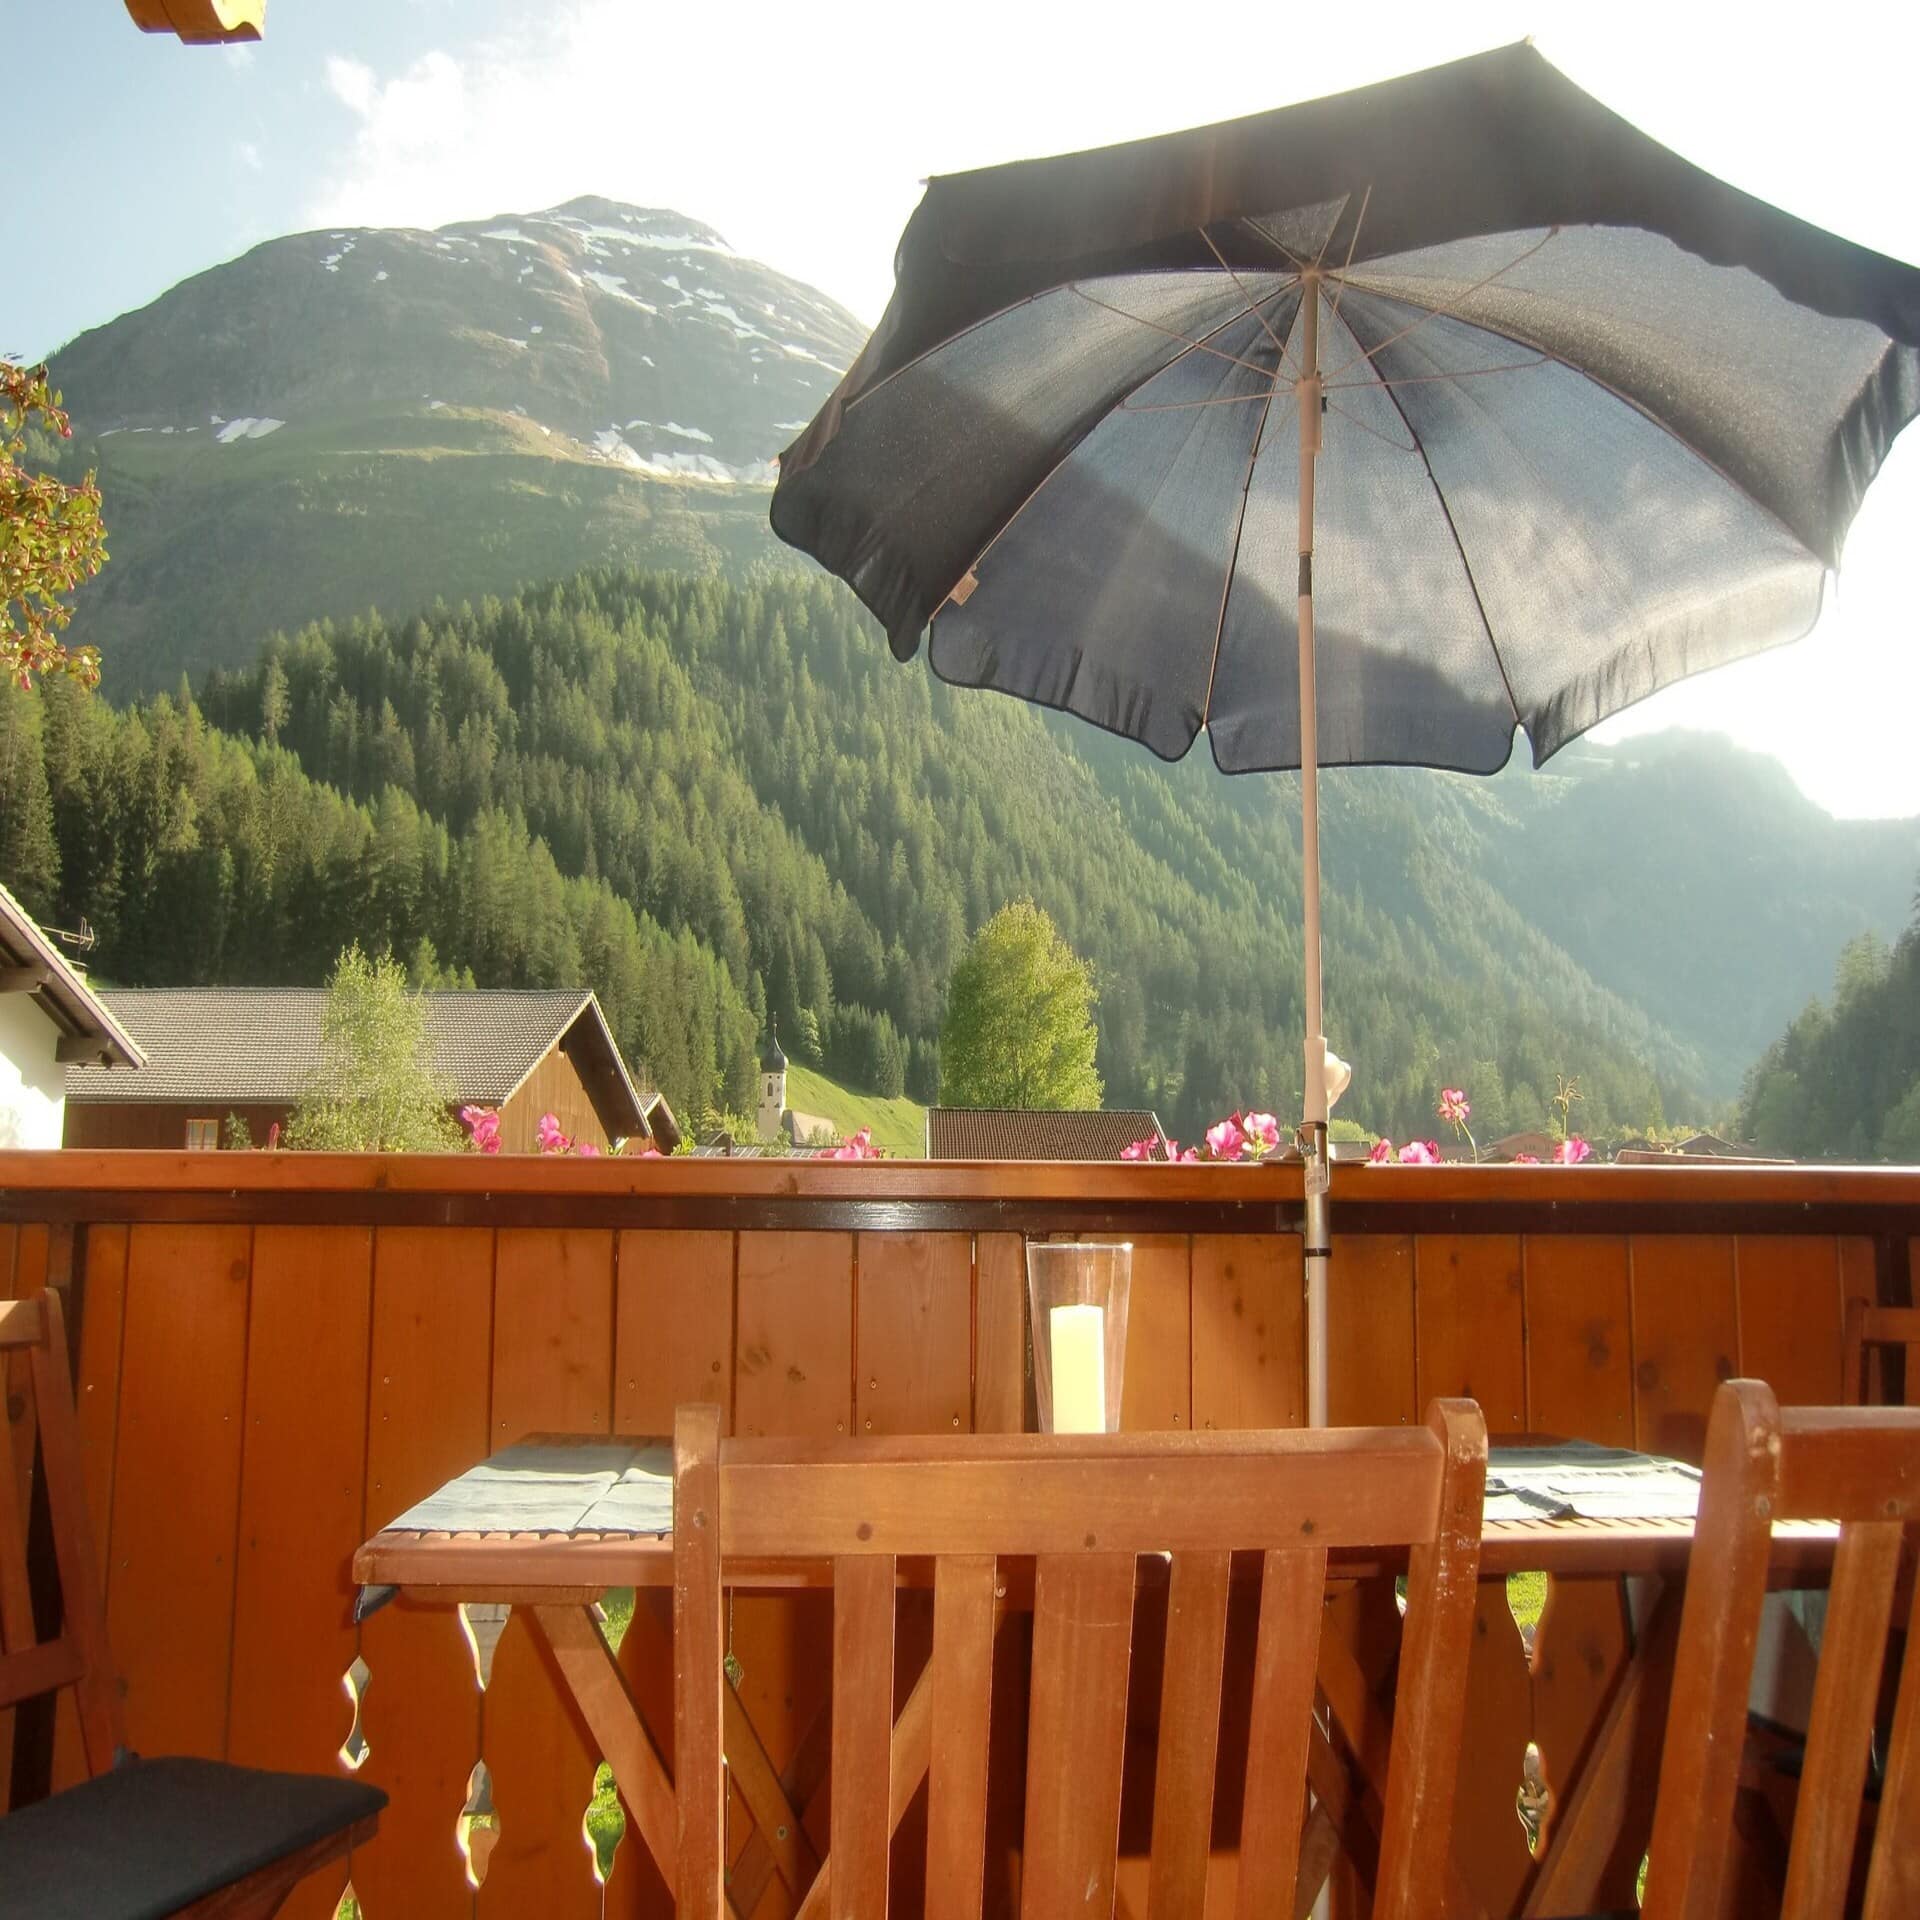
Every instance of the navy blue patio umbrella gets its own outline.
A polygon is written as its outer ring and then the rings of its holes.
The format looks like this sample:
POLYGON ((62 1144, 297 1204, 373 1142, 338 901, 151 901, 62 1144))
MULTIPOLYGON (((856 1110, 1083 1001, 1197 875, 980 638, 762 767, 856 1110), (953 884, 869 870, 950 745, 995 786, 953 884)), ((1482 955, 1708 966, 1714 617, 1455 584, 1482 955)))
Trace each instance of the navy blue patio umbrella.
POLYGON ((904 661, 928 638, 934 672, 1076 714, 1175 760, 1203 730, 1223 771, 1300 769, 1303 788, 1309 1419, 1325 1417, 1326 1087, 1320 975, 1317 768, 1386 762, 1494 772, 1523 729, 1538 763, 1600 720, 1675 680, 1807 633, 1865 488, 1920 403, 1920 271, 1813 227, 1712 177, 1609 112, 1524 44, 1270 114, 1110 148, 933 179, 901 239, 890 307, 852 369, 782 460, 771 525, 854 587, 904 661))

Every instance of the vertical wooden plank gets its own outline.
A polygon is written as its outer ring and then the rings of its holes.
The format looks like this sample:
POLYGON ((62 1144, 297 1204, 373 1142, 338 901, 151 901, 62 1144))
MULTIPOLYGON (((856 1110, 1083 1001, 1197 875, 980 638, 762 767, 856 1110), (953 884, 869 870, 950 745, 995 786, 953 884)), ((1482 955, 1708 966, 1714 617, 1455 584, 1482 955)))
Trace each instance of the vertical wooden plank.
MULTIPOLYGON (((85 1306, 80 1333, 76 1412, 87 1492, 87 1506, 104 1592, 108 1581, 107 1549, 111 1538, 113 1470, 118 1413, 128 1233, 126 1226, 90 1226, 86 1240, 85 1306)), ((85 1780, 87 1771, 74 1695, 63 1689, 57 1702, 51 1784, 56 1792, 85 1780)))
MULTIPOLYGON (((1532 1431, 1631 1447, 1634 1433, 1629 1256, 1627 1241, 1616 1236, 1530 1236, 1523 1245, 1528 1344, 1528 1426, 1532 1431)), ((1575 1782, 1593 1753, 1600 1722, 1632 1651, 1623 1584, 1616 1578, 1549 1579, 1544 1612, 1536 1625, 1531 1665, 1533 1734, 1554 1799, 1554 1819, 1564 1813, 1575 1782)), ((1606 1882, 1602 1904, 1630 1910, 1634 1900, 1631 1873, 1606 1882)))
MULTIPOLYGON (((677 1408, 700 1403, 720 1406, 722 1433, 730 1429, 734 1374, 734 1236, 729 1232, 621 1231, 617 1243, 613 1428, 617 1433, 665 1435, 675 1430, 677 1408)), ((662 1756, 671 1767, 675 1753, 672 1705, 673 1666, 660 1593, 643 1592, 635 1596, 636 1614, 616 1656, 629 1688, 656 1735, 662 1756)), ((649 1853, 630 1824, 607 1884, 607 1916, 671 1915, 673 1900, 649 1853)))
POLYGON ((1857 1840, 1888 1628, 1900 1564, 1903 1528, 1896 1522, 1844 1526, 1838 1545, 1798 1800, 1782 1912, 1789 1920, 1844 1911, 1857 1840))
POLYGON ((250 1230, 244 1227, 137 1225, 129 1242, 109 1580, 109 1637, 127 1687, 128 1736, 135 1751, 221 1758, 226 1727, 234 1596, 234 1560, 241 1464, 250 1230))
POLYGON ((1288 1551, 1268 1550, 1264 1556, 1241 1842, 1240 1872, 1236 1910, 1240 1920, 1255 1920, 1292 1911, 1300 1841, 1300 1807, 1310 1738, 1324 1599, 1326 1556, 1322 1548, 1288 1551))
POLYGON ((811 1436, 848 1432, 852 1414, 852 1235, 847 1233, 755 1232, 740 1235, 738 1261, 738 1323, 734 1416, 736 1431, 744 1435, 811 1436))
POLYGON ((968 1429, 971 1416, 971 1240, 966 1234, 869 1233, 859 1235, 855 1403, 858 1433, 951 1433, 968 1429))
POLYGON ((711 1413, 691 1408, 674 1423, 675 1505, 684 1523, 676 1527, 674 1549, 673 1643, 677 1653, 674 1680, 674 1737, 678 1839, 675 1883, 684 1920, 716 1920, 723 1910, 724 1884, 723 1634, 719 1552, 720 1502, 718 1463, 720 1426, 711 1413))
MULTIPOLYGON (((1491 1438, 1525 1429, 1524 1303, 1519 1240, 1513 1236, 1419 1236, 1415 1250, 1418 1400, 1424 1405, 1436 1397, 1459 1395, 1479 1402, 1491 1438)), ((1525 1651, 1501 1582, 1490 1582, 1478 1588, 1466 1705, 1467 1747, 1476 1761, 1461 1770, 1455 1804, 1455 1853, 1470 1885, 1493 1913, 1511 1911, 1532 1865, 1514 1806, 1527 1744, 1533 1737, 1531 1682, 1525 1651)))
POLYGON ((1532 1431, 1630 1448, 1634 1442, 1630 1279, 1627 1241, 1622 1237, 1534 1235, 1523 1242, 1524 1290, 1527 1337, 1527 1425, 1532 1431))
POLYGON ((1702 1458, 1709 1408, 1719 1383, 1735 1376, 1740 1348, 1733 1239, 1724 1237, 1635 1235, 1631 1243, 1636 1403, 1636 1446, 1698 1464, 1702 1458))
MULTIPOLYGON (((1203 1920, 1212 1827, 1231 1562, 1230 1552, 1175 1553, 1170 1575, 1152 1826, 1148 1905, 1156 1920, 1203 1920)), ((1312 1611, 1317 1623, 1320 1596, 1315 1593, 1312 1611)))
MULTIPOLYGON (((482 1711, 482 1745, 492 1776, 501 1832, 476 1904, 481 1915, 533 1913, 597 1920, 602 1903, 582 1825, 600 1756, 566 1694, 549 1650, 529 1622, 515 1615, 502 1636, 482 1711)), ((496 1447, 531 1432, 602 1433, 610 1431, 613 1346, 612 1234, 598 1229, 501 1229, 495 1253, 491 1425, 496 1447)))
POLYGON ((1435 1397, 1458 1396, 1475 1399, 1483 1408, 1491 1438, 1525 1429, 1525 1355, 1524 1310, 1519 1239, 1508 1235, 1421 1235, 1415 1245, 1416 1370, 1417 1400, 1423 1406, 1435 1397))
POLYGON ((975 1239, 975 1362, 973 1430, 984 1434, 1026 1431, 1028 1301, 1023 1236, 1009 1233, 982 1233, 975 1239))
MULTIPOLYGON (((334 1771, 352 1717, 342 1679, 356 1654, 350 1563, 363 1523, 372 1239, 369 1228, 258 1227, 253 1252, 228 1755, 237 1764, 308 1773, 334 1771)), ((304 1881, 281 1910, 292 1920, 330 1920, 351 1866, 342 1859, 304 1881)))
POLYGON ((673 1431, 675 1409, 682 1404, 710 1402, 722 1407, 722 1433, 729 1431, 733 1385, 733 1234, 725 1232, 666 1232, 623 1230, 618 1236, 613 1431, 624 1434, 665 1436, 673 1431))
POLYGON ((931 1745, 929 1771, 929 1838, 926 1876, 928 1920, 982 1920, 993 1650, 997 1571, 992 1555, 953 1555, 940 1558, 935 1573, 935 1635, 931 1669, 932 1721, 941 1734, 931 1745))
POLYGON ((1741 1235, 1736 1242, 1741 1375, 1768 1381, 1781 1405, 1836 1405, 1844 1400, 1844 1299, 1838 1242, 1828 1237, 1781 1235, 1741 1235))
POLYGON ((496 1449, 532 1432, 603 1433, 610 1431, 613 1332, 612 1235, 599 1229, 501 1229, 496 1250, 493 1355, 492 1432, 496 1449))
POLYGON ((884 1920, 888 1905, 891 1740, 893 1728, 895 1565, 892 1555, 840 1556, 834 1567, 834 1612, 832 1768, 828 1910, 832 1920, 884 1920))
POLYGON ((1341 1234, 1334 1241, 1328 1292, 1328 1345, 1329 1419, 1332 1424, 1409 1424, 1419 1417, 1420 1402, 1416 1389, 1413 1239, 1409 1236, 1341 1234))
POLYGON ((1113 1909, 1135 1570, 1133 1556, 1083 1553, 1041 1557, 1036 1565, 1024 1855, 1021 1894, 1022 1920, 1053 1920, 1077 1912, 1107 1916, 1113 1909))
MULTIPOLYGON (((386 1228, 376 1233, 372 1298, 365 1531, 371 1533, 489 1452, 493 1235, 487 1228, 386 1228)), ((362 1628, 361 1648, 371 1676, 362 1719, 370 1750, 365 1773, 391 1796, 374 1841, 354 1858, 353 1879, 366 1915, 403 1914, 437 1920, 472 1914, 473 1898, 455 1842, 455 1824, 479 1750, 479 1702, 471 1658, 450 1609, 398 1603, 380 1610, 362 1628)))
MULTIPOLYGON (((1877 1303, 1878 1289, 1875 1242, 1863 1236, 1842 1238, 1839 1242, 1843 1326, 1856 1305, 1870 1308, 1877 1303)), ((1885 1374, 1882 1359, 1869 1350, 1865 1377, 1869 1390, 1862 1404, 1885 1400, 1885 1374)), ((1861 1381, 1851 1373, 1843 1378, 1842 1404, 1852 1404, 1860 1399, 1861 1381)), ((1845 1364, 1852 1365, 1849 1354, 1845 1364)))
MULTIPOLYGON (((739 1235, 734 1419, 736 1433, 820 1438, 848 1432, 852 1418, 853 1318, 853 1237, 849 1233, 750 1232, 739 1235)), ((832 1626, 830 1601, 826 1595, 741 1595, 730 1602, 729 1649, 738 1665, 738 1695, 776 1768, 788 1770, 830 1693, 832 1626)), ((767 1888, 760 1912, 785 1911, 787 1906, 777 1882, 767 1888)))
POLYGON ((1300 1426, 1304 1420, 1304 1302, 1301 1240, 1291 1235, 1224 1236, 1196 1235, 1192 1251, 1192 1339, 1193 1417, 1196 1428, 1270 1428, 1300 1426))
POLYGON ((1128 1431, 1183 1429, 1192 1426, 1190 1237, 1183 1235, 1141 1235, 1134 1239, 1121 1426, 1128 1431))

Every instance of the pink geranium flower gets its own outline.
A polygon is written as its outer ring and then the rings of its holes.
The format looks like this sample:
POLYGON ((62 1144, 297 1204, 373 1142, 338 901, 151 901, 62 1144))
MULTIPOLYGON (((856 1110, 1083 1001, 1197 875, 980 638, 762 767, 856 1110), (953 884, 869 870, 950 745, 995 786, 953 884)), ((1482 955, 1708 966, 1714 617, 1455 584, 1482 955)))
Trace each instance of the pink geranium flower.
POLYGON ((1267 1113, 1249 1113, 1242 1116, 1241 1125, 1246 1139, 1258 1156, 1279 1147, 1280 1129, 1275 1116, 1267 1113))
POLYGON ((863 1127, 839 1147, 824 1150, 821 1157, 842 1161, 850 1161, 872 1159, 881 1157, 879 1150, 873 1146, 870 1127, 863 1127))
MULTIPOLYGON (((1198 1163, 1200 1159, 1199 1151, 1191 1146, 1178 1152, 1170 1154, 1170 1158, 1174 1158, 1181 1164, 1191 1164, 1198 1163)), ((1169 1146, 1171 1150, 1177 1143, 1170 1141, 1169 1146)))
POLYGON ((1540 1164, 1538 1156, 1528 1153, 1516 1153, 1513 1158, 1513 1164, 1540 1164))
POLYGON ((467 1127, 473 1149, 485 1154, 499 1154, 500 1149, 498 1112, 494 1110, 469 1105, 461 1108, 458 1118, 467 1127))
POLYGON ((644 1158, 660 1158, 667 1157, 650 1141, 638 1154, 631 1157, 644 1158))
POLYGON ((1463 1089, 1455 1088, 1443 1088, 1439 1099, 1438 1116, 1451 1125, 1464 1126, 1472 1111, 1463 1089))
POLYGON ((575 1149, 578 1156, 585 1157, 599 1157, 600 1149, 591 1142, 579 1142, 575 1149))
POLYGON ((1408 1143, 1399 1150, 1400 1164, 1428 1166, 1437 1164, 1439 1159, 1437 1144, 1433 1142, 1421 1142, 1416 1140, 1408 1143))
POLYGON ((565 1154, 572 1150, 572 1141, 561 1129, 555 1115, 550 1112, 542 1115, 536 1129, 536 1135, 541 1151, 547 1154, 565 1154))
POLYGON ((1120 1157, 1123 1161, 1137 1162, 1151 1160, 1154 1156, 1154 1141, 1142 1138, 1128 1145, 1122 1149, 1120 1157))
POLYGON ((1246 1138, 1237 1122, 1239 1117, 1235 1115, 1219 1122, 1206 1131, 1206 1141, 1211 1157, 1218 1161, 1232 1162, 1242 1159, 1246 1145, 1246 1138))
POLYGON ((1389 1164, 1395 1160, 1395 1150, 1393 1142, 1384 1136, 1374 1143, 1369 1155, 1370 1164, 1389 1164))
POLYGON ((1558 1144, 1555 1150, 1554 1159, 1557 1164, 1577 1164, 1589 1158, 1592 1152, 1591 1145, 1581 1136, 1572 1136, 1558 1144))

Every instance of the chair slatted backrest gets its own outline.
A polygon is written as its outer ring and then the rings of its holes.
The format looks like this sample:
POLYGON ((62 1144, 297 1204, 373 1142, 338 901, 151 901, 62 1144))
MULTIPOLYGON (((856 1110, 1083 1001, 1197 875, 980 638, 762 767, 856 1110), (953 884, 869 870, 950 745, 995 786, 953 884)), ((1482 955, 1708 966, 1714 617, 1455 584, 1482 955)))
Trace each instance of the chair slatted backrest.
POLYGON ((1884 1392, 1876 1396, 1870 1377, 1870 1360, 1890 1349, 1904 1349, 1904 1405, 1920 1407, 1920 1308, 1879 1307, 1856 1298, 1848 1301, 1845 1334, 1845 1391, 1853 1404, 1866 1405, 1884 1401, 1884 1392))
MULTIPOLYGON (((1848 1902, 1888 1632, 1910 1522, 1920 1517, 1920 1408, 1781 1408, 1765 1383, 1733 1380, 1718 1389, 1709 1425, 1692 1564, 1707 1576, 1687 1580, 1643 1906, 1647 1920, 1717 1920, 1747 1724, 1749 1688, 1776 1520, 1826 1519, 1840 1526, 1788 1865, 1782 1920, 1842 1915, 1848 1902)), ((1920 1659, 1908 1657, 1898 1694, 1865 1893, 1864 1920, 1910 1920, 1920 1909, 1920 1659)), ((1907 1624, 1911 1651, 1920 1614, 1907 1624)))
POLYGON ((57 1294, 49 1292, 25 1300, 0 1303, 0 1358, 25 1356, 30 1368, 38 1436, 39 1465, 50 1513, 63 1616, 59 1636, 43 1641, 36 1634, 27 1560, 27 1514, 19 1493, 28 1480, 13 1457, 9 1423, 0 1418, 0 1710, 67 1685, 75 1687, 88 1772, 104 1771, 125 1743, 124 1716, 108 1649, 100 1583, 88 1520, 62 1310, 57 1294))
POLYGON ((1486 1453, 1485 1422, 1471 1401, 1436 1401, 1424 1427, 1244 1433, 941 1437, 814 1445, 720 1438, 718 1408, 681 1408, 675 1438, 675 1652, 679 1915, 716 1920, 724 1913, 722 1572, 830 1562, 834 1595, 829 1853, 801 1915, 878 1920, 886 1913, 889 1841, 914 1779, 901 1773, 909 1719, 894 1716, 895 1583, 902 1559, 933 1562, 927 1905, 932 1920, 977 1920, 982 1908, 993 1638, 1016 1572, 1032 1565, 1033 1619, 1022 1853, 1022 1911, 1028 1920, 1113 1911, 1136 1581, 1142 1555, 1168 1555, 1168 1619, 1149 1872, 1150 1912, 1199 1920, 1206 1879, 1233 1554, 1259 1555, 1260 1588, 1237 1909, 1242 1920, 1294 1910, 1328 1552, 1410 1548, 1408 1601, 1373 1910, 1377 1920, 1437 1914, 1445 1885, 1474 1610, 1486 1453))

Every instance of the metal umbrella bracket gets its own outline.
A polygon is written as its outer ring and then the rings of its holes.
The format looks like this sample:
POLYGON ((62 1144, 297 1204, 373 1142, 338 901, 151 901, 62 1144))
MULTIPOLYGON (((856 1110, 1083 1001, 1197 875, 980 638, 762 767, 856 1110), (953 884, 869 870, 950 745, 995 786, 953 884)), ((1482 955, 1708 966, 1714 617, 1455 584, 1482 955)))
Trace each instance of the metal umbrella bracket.
POLYGON ((773 530, 851 584, 905 661, 926 641, 935 673, 1072 713, 1178 760, 1203 730, 1221 770, 1301 772, 1309 1419, 1325 1421, 1329 1101, 1320 972, 1318 769, 1389 763, 1494 773, 1524 732, 1537 765, 1599 721, 1675 680, 1806 634, 1815 623, 1848 526, 1895 436, 1920 410, 1920 271, 1811 226, 1720 181, 1631 127, 1523 44, 1273 113, 1108 148, 933 179, 900 241, 894 298, 851 371, 781 461, 773 530))

